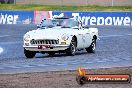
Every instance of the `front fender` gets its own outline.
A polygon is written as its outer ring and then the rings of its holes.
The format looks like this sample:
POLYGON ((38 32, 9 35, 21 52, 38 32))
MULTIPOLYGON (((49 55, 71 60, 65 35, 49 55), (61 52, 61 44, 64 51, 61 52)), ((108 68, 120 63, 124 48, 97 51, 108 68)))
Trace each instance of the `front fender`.
POLYGON ((69 44, 70 45, 73 35, 70 35, 68 41, 67 39, 67 44, 69 44))
POLYGON ((96 28, 90 28, 89 27, 90 33, 93 37, 95 34, 98 40, 98 29, 96 28))

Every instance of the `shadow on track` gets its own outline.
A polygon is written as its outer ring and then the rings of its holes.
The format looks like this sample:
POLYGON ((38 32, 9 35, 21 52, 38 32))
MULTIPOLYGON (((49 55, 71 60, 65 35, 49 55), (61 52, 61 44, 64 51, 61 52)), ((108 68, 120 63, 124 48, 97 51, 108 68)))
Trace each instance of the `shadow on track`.
POLYGON ((51 56, 47 54, 41 54, 45 56, 38 56, 34 57, 37 59, 38 58, 49 58, 54 57, 52 58, 57 57, 74 57, 80 55, 90 54, 92 53, 82 52, 76 52, 75 56, 69 56, 64 53, 57 53, 53 56, 51 56))

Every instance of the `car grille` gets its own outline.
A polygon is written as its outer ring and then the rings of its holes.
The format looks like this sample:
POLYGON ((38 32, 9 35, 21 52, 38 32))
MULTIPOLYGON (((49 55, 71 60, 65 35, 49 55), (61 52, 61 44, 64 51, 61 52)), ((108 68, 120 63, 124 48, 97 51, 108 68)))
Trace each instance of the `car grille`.
POLYGON ((44 44, 59 44, 59 40, 33 40, 35 39, 31 40, 31 44, 33 45, 44 44))

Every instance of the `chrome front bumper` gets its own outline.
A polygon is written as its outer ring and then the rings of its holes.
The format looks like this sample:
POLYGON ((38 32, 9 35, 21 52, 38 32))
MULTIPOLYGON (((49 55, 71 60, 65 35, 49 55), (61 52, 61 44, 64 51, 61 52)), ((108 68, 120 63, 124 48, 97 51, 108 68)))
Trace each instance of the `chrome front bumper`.
POLYGON ((56 51, 65 50, 70 47, 68 46, 70 45, 28 45, 30 46, 23 45, 23 48, 27 49, 25 50, 36 51, 56 51))

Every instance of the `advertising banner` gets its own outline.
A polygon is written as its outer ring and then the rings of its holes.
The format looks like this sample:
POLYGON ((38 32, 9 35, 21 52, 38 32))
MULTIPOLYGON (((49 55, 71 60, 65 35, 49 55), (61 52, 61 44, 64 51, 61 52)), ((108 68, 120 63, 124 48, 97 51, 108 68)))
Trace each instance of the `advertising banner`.
POLYGON ((52 11, 34 11, 34 24, 40 24, 40 23, 42 20, 43 19, 51 18, 52 16, 52 11))
POLYGON ((9 10, 11 11, 3 10, 1 11, 0 12, 0 24, 32 24, 33 22, 34 15, 34 11, 13 11, 9 10))
POLYGON ((106 25, 119 26, 132 26, 132 12, 67 12, 53 11, 52 14, 52 16, 59 16, 60 14, 62 15, 63 13, 64 17, 74 18, 77 19, 81 19, 84 24, 87 25, 97 25, 106 26, 104 25, 108 26, 106 25))
POLYGON ((55 17, 59 17, 61 16, 70 18, 79 19, 86 25, 104 26, 132 26, 132 12, 78 12, 62 11, 13 11, 9 10, 11 11, 2 10, 1 12, 0 10, 0 24, 38 24, 40 23, 42 19, 52 18, 55 17))

